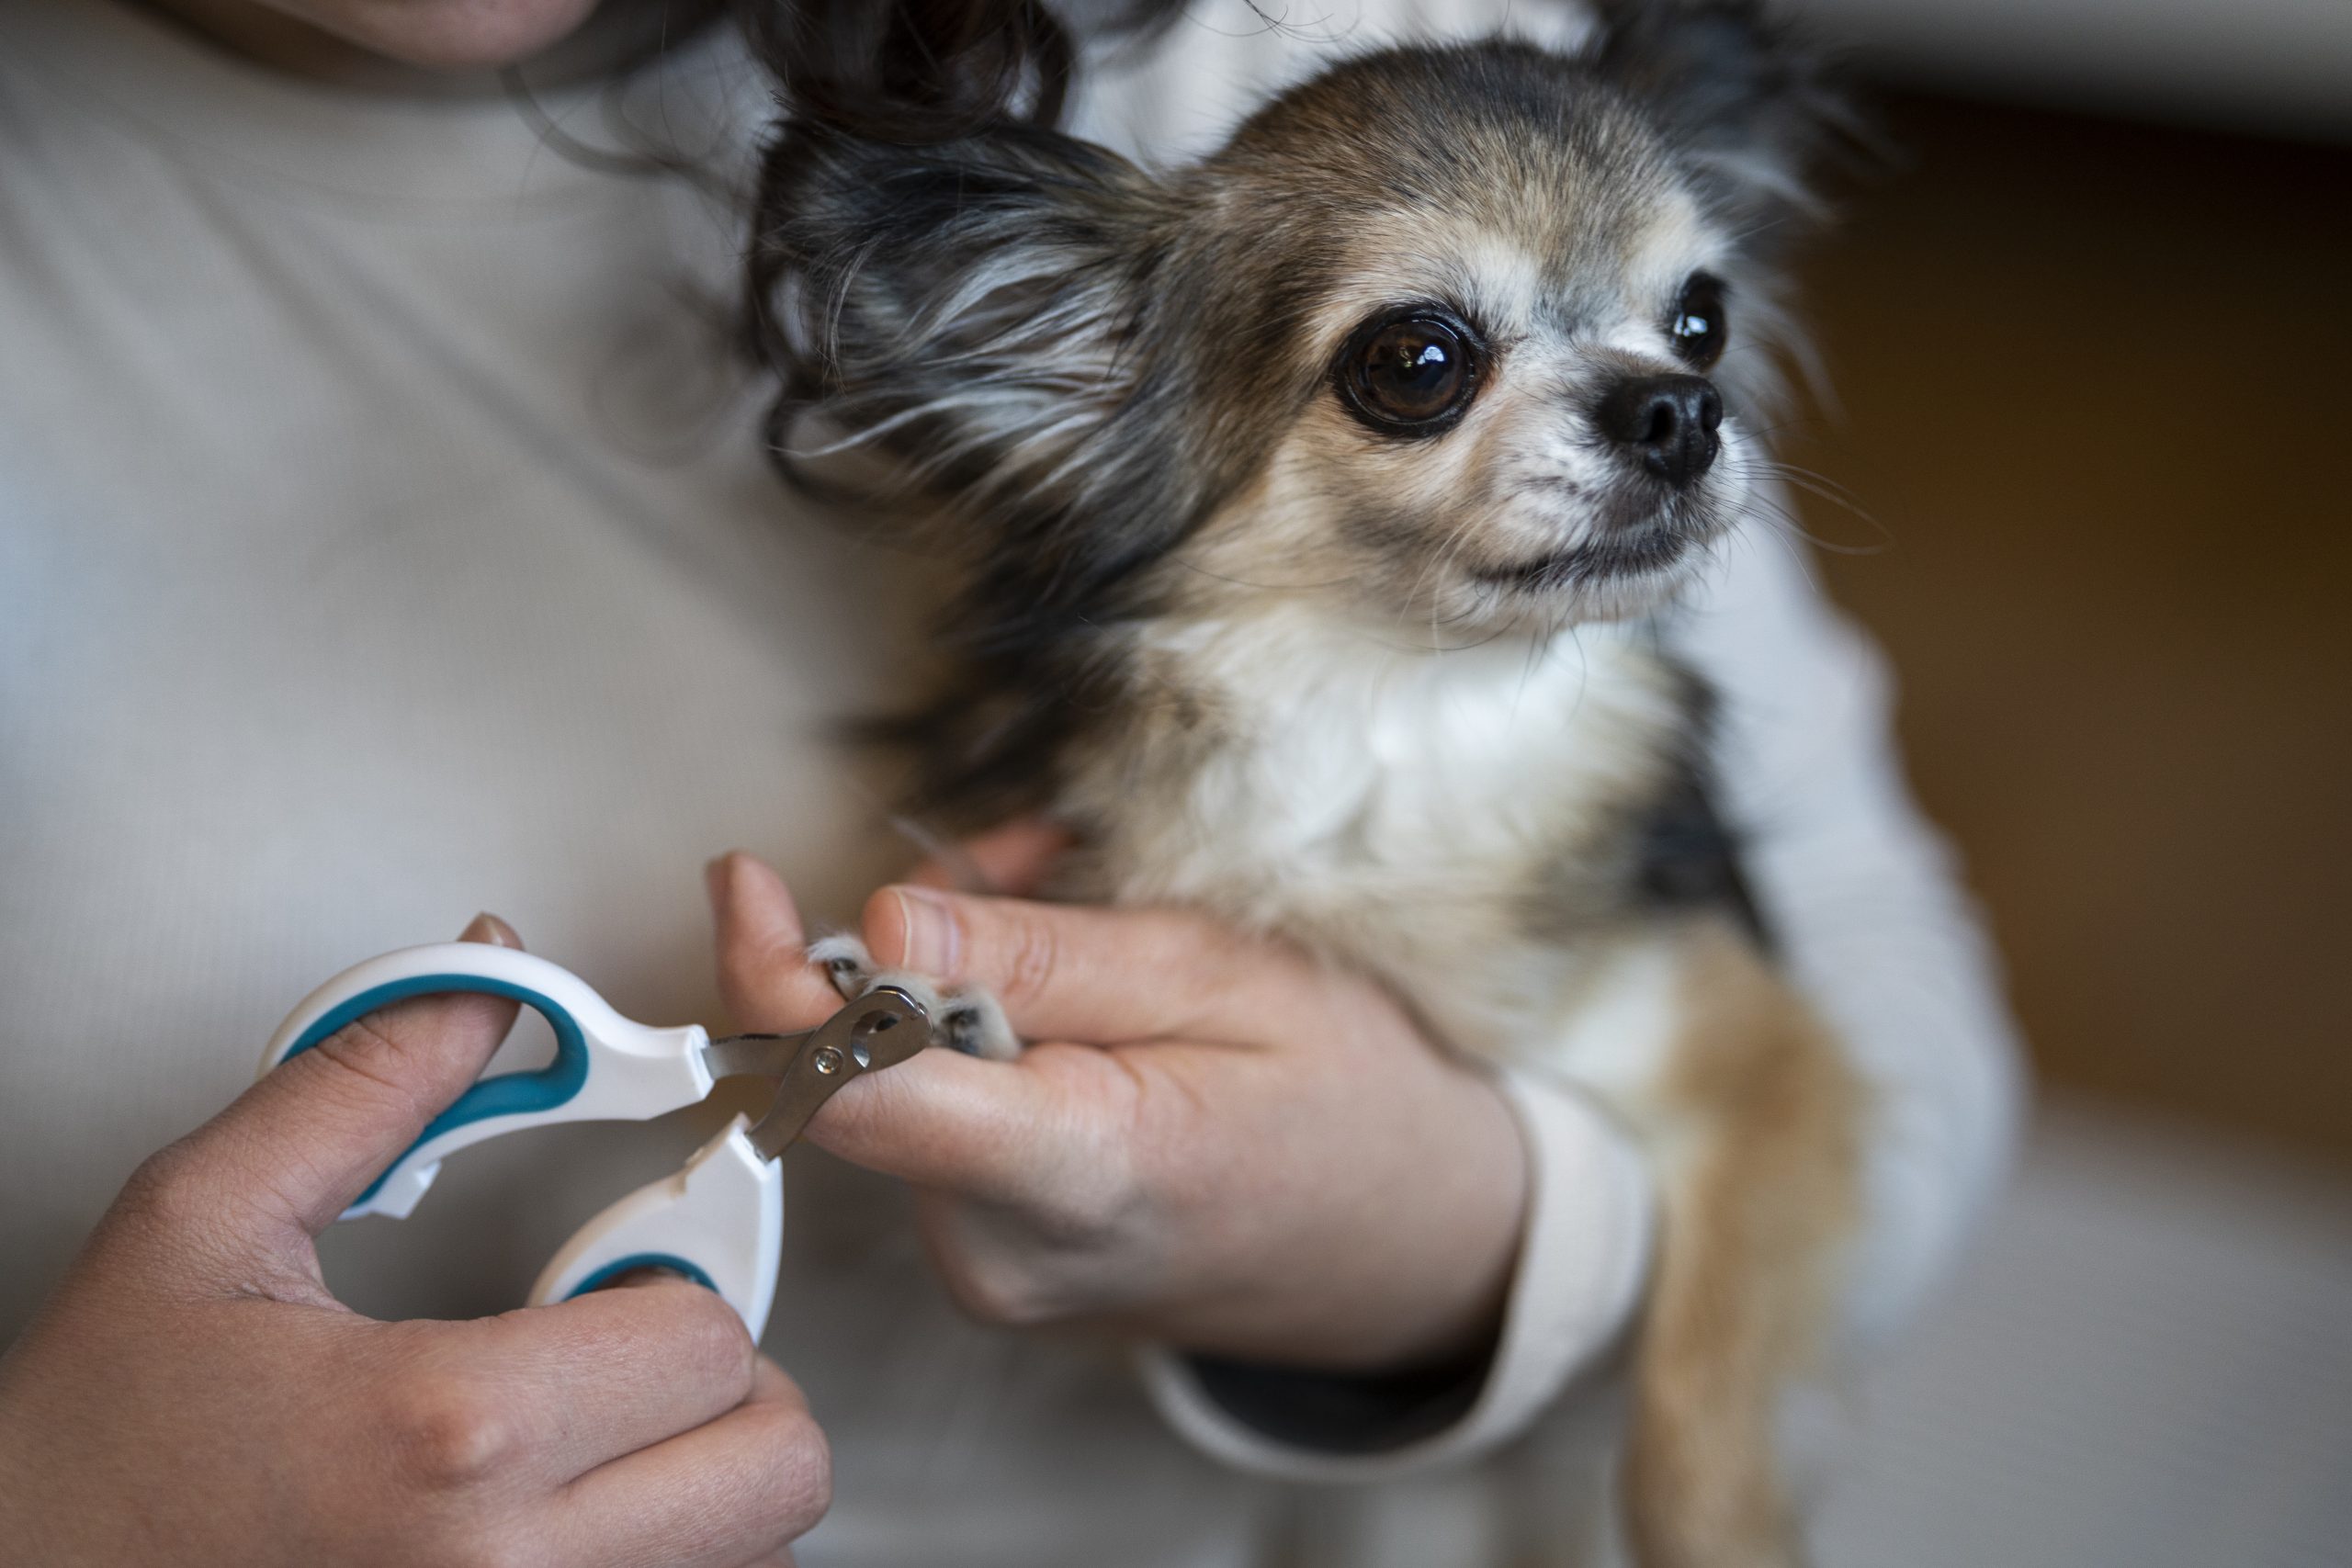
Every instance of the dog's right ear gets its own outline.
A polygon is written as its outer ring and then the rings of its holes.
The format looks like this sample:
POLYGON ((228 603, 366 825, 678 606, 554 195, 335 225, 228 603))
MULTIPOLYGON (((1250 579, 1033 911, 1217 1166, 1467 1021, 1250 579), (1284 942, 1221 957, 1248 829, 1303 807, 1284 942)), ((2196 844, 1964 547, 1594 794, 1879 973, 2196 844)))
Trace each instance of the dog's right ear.
POLYGON ((994 560, 1026 559, 1038 568, 1037 592, 1053 593, 1098 584, 1120 557, 1181 525, 1167 477, 1136 472, 1170 443, 1128 437, 1156 400, 1139 396, 1154 368, 1135 327, 1169 228, 1162 189, 1140 169, 1100 147, 1038 127, 1004 123, 942 143, 909 146, 865 140, 820 127, 792 126, 769 157, 750 264, 753 339, 784 379, 771 441, 786 475, 806 484, 823 457, 861 449, 889 458, 895 479, 954 524, 957 544, 994 560))

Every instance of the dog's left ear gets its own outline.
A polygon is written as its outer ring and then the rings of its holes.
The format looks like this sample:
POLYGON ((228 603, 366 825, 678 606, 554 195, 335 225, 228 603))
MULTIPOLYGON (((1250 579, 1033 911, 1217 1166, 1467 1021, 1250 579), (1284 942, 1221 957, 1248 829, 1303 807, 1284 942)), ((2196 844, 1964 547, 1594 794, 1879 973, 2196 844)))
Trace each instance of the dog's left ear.
POLYGON ((1764 248, 1793 220, 1820 215, 1810 179, 1832 150, 1858 141, 1855 118, 1828 81, 1820 51, 1752 0, 1624 0, 1606 7, 1593 58, 1596 70, 1628 92, 1653 117, 1699 180, 1704 196, 1733 226, 1764 248))
POLYGON ((811 462, 861 448, 895 460, 903 492, 893 502, 933 528, 931 540, 997 572, 1026 575, 1001 585, 1001 614, 1070 608, 1123 573, 1181 527, 1185 491, 1164 468, 1172 442, 1134 434, 1167 414, 1152 396, 1154 367, 1136 329, 1159 244, 1163 201, 1150 175, 1106 151, 1044 128, 998 121, 945 142, 902 146, 815 127, 795 127, 769 154, 751 267, 753 341, 781 375, 772 447, 788 479, 819 484, 811 462))

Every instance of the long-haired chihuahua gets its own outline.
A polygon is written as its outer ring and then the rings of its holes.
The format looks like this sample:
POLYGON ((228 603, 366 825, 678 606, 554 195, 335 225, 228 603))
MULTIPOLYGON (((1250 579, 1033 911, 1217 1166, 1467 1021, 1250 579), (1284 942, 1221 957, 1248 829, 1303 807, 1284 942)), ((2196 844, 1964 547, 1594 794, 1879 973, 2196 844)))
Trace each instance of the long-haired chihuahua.
MULTIPOLYGON (((1658 1261, 1635 1351, 1624 1490, 1629 1532, 1645 1568, 1760 1568, 1799 1561, 1799 1535, 1773 1438, 1782 1395, 1825 1352, 1843 1242, 1855 1224, 1861 1093, 1846 1051, 1781 972, 1710 796, 1709 689, 1674 656, 1658 615, 1761 502, 1760 404, 1780 327, 1773 254, 1809 205, 1802 175, 1841 122, 1807 51, 1747 4, 1684 2, 1616 10, 1573 56, 1506 41, 1369 52, 1281 95, 1198 164, 1154 173, 1069 135, 1006 119, 941 143, 903 147, 795 124, 768 160, 751 267, 755 324, 783 378, 775 443, 789 474, 816 488, 882 484, 889 513, 957 565, 950 679, 902 734, 917 747, 916 810, 956 825, 1043 811, 1076 835, 1057 892, 1091 900, 1195 906, 1377 975, 1451 1047, 1557 1076, 1605 1104, 1651 1154, 1664 1200, 1658 1261)), ((955 1013, 959 1042, 984 1054, 1018 1049, 986 998, 966 997, 955 1013)), ((868 982, 854 942, 825 950, 850 989, 868 982)))

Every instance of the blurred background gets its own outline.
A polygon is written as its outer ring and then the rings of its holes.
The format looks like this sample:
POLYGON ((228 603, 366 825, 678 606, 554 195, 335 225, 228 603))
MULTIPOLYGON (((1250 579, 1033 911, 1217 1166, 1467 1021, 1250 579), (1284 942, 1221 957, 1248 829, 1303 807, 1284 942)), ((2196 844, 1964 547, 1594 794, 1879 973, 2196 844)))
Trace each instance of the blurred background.
POLYGON ((1835 1486, 1823 1554, 1830 1568, 2352 1563, 2352 0, 1809 0, 1819 30, 1851 44, 1900 164, 1847 192, 1845 222, 1804 271, 1828 384, 1782 435, 1782 455, 1838 489, 1801 499, 1826 587, 1883 642, 1900 673, 1903 734, 1919 795, 1958 842, 2005 953, 2042 1098, 2025 1162, 1949 1296, 1862 1389, 1866 1444, 1835 1486))

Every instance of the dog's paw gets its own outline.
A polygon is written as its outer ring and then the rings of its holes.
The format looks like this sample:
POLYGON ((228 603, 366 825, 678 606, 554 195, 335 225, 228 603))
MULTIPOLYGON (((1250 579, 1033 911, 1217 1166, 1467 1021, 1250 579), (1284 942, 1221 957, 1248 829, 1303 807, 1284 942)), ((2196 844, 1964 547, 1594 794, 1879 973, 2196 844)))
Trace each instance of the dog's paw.
POLYGON ((995 1060, 1009 1060, 1020 1055, 1022 1043, 992 996, 979 989, 946 990, 930 978, 904 971, 877 969, 868 950, 856 936, 842 933, 824 937, 807 948, 808 962, 821 969, 844 1000, 854 1000, 885 985, 904 991, 923 1007, 933 1021, 933 1041, 967 1055, 995 1060))
POLYGON ((990 1060, 1010 1060, 1021 1055, 1023 1044, 993 996, 985 990, 967 989, 947 998, 944 1010, 937 1015, 936 1036, 940 1042, 965 1054, 990 1060))
POLYGON ((844 932, 822 937, 807 949, 808 961, 823 971, 839 994, 846 1000, 855 1000, 872 987, 876 970, 869 952, 857 937, 844 932))
POLYGON ((1009 1060, 1021 1055, 1022 1043, 992 996, 978 988, 947 990, 927 977, 903 971, 881 971, 870 978, 869 988, 888 986, 906 992, 923 1008, 932 1021, 932 1042, 971 1055, 995 1060, 1009 1060))

